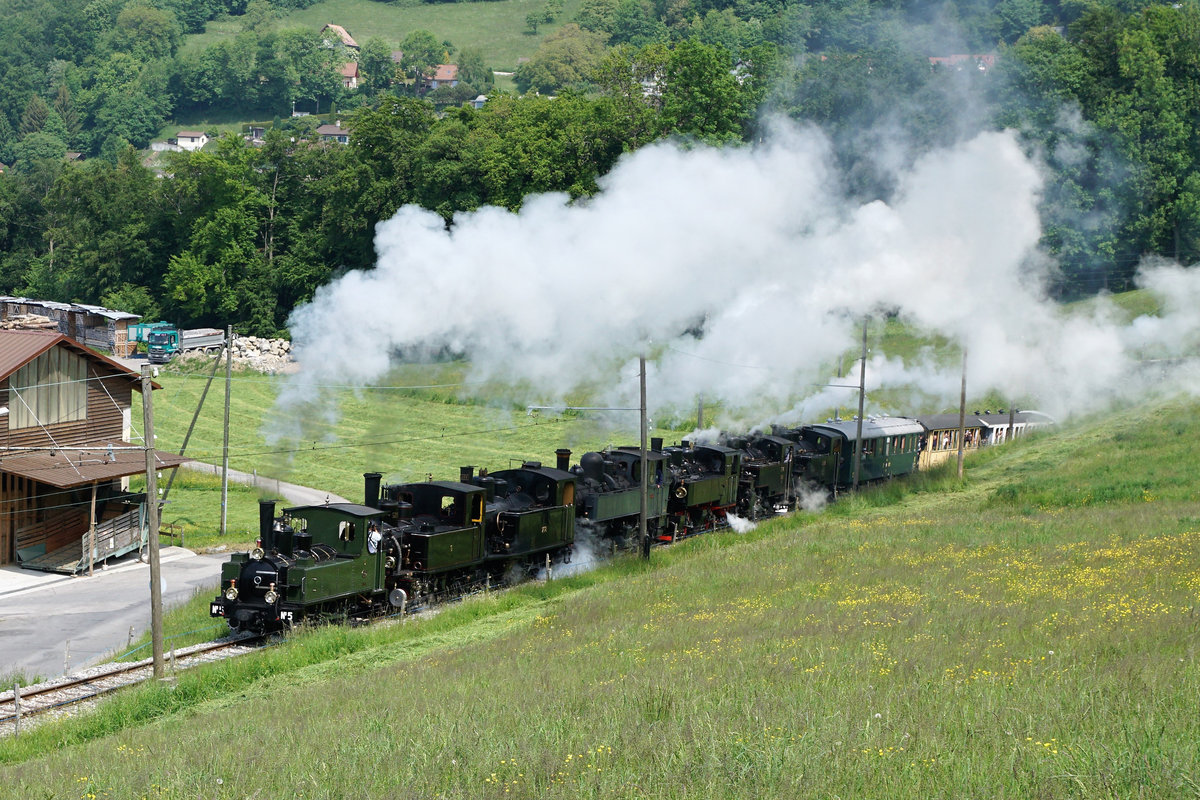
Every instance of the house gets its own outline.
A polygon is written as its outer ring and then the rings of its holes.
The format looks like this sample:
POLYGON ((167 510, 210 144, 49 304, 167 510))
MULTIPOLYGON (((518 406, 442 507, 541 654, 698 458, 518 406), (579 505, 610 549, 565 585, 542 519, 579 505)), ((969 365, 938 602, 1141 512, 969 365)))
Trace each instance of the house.
POLYGON ((485 104, 487 100, 487 96, 481 94, 476 97, 472 102, 473 108, 477 110, 482 109, 485 104))
POLYGON ((458 83, 458 66, 454 65, 438 64, 433 75, 429 80, 429 90, 435 90, 442 86, 455 87, 458 83))
POLYGON ((357 88, 359 81, 359 75, 358 64, 355 62, 346 62, 341 69, 341 74, 343 86, 348 89, 353 89, 357 88))
POLYGON ((321 33, 324 34, 328 31, 335 35, 342 44, 351 49, 358 50, 359 46, 346 29, 339 25, 329 23, 323 27, 321 33))
MULTIPOLYGON (((24 567, 76 573, 90 563, 140 547, 146 537, 144 495, 129 495, 123 478, 145 472, 147 453, 142 443, 133 441, 132 394, 142 388, 139 374, 53 330, 1 330, 0 335, 0 565, 18 562, 24 567), (93 521, 98 529, 94 538, 89 535, 93 521)), ((152 456, 158 469, 174 468, 188 459, 155 449, 152 456)))
POLYGON ((251 146, 262 146, 264 142, 265 133, 268 128, 264 125, 249 124, 244 126, 242 135, 244 140, 248 142, 251 146))
POLYGON ((339 120, 334 124, 327 124, 319 126, 316 131, 323 142, 335 142, 341 144, 349 144, 350 131, 342 128, 339 120))
POLYGON ((174 139, 174 143, 179 149, 183 150, 192 151, 201 149, 209 140, 206 134, 202 132, 192 131, 179 131, 174 139))

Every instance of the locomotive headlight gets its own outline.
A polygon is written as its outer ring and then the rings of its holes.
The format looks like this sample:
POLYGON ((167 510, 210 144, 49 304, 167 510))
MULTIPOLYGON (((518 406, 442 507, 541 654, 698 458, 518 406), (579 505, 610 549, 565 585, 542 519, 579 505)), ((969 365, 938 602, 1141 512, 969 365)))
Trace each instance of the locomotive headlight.
POLYGON ((278 593, 272 588, 267 591, 264 597, 265 602, 269 605, 274 605, 278 601, 279 597, 278 593))
POLYGON ((238 590, 235 585, 232 584, 225 590, 224 595, 226 599, 230 601, 234 601, 238 598, 239 594, 238 590))
POLYGON ((255 547, 250 554, 250 559, 257 561, 261 561, 264 557, 265 554, 263 549, 260 547, 255 547))
POLYGON ((396 559, 392 556, 388 556, 385 560, 385 568, 390 570, 396 566, 396 559))

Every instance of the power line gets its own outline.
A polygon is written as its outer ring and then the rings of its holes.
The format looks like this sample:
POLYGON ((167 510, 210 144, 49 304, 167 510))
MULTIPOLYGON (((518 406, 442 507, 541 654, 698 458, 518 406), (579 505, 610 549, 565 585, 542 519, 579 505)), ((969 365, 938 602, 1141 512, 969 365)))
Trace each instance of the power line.
MULTIPOLYGON (((307 383, 303 384, 303 388, 354 390, 397 391, 421 390, 451 388, 460 388, 474 386, 486 385, 489 381, 467 381, 452 383, 397 386, 369 384, 317 384, 307 383)), ((271 377, 255 378, 251 377, 231 378, 232 382, 253 383, 279 383, 280 377, 271 377)), ((171 373, 173 378, 188 379, 206 379, 206 376, 189 374, 171 373)))

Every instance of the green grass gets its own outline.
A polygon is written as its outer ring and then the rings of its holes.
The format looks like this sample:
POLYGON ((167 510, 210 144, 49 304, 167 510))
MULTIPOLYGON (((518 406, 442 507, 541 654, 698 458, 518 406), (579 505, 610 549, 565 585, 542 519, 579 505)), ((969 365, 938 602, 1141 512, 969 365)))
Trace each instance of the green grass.
MULTIPOLYGON (((227 516, 229 536, 220 538, 219 478, 180 470, 161 518, 182 530, 187 547, 234 546, 252 543, 257 526, 257 499, 277 495, 272 489, 275 479, 320 489, 354 500, 362 498, 363 472, 379 471, 389 483, 433 478, 457 480, 459 465, 502 469, 531 459, 553 464, 557 447, 569 447, 577 455, 612 444, 629 444, 637 442, 636 415, 630 415, 626 429, 610 430, 583 416, 526 415, 519 398, 486 387, 473 389, 477 397, 461 396, 454 386, 438 389, 406 389, 402 387, 460 384, 466 367, 460 363, 400 367, 381 387, 356 391, 347 387, 327 387, 321 415, 303 407, 282 413, 304 430, 299 439, 269 441, 263 425, 276 417, 275 399, 283 378, 237 370, 231 383, 230 468, 260 475, 259 489, 231 485, 227 516), (322 415, 335 406, 338 414, 331 419, 322 415)), ((163 388, 155 392, 155 424, 158 448, 178 453, 203 393, 208 372, 201 362, 191 361, 162 370, 157 380, 163 388)), ((223 370, 210 388, 186 451, 198 461, 220 465, 223 451, 223 370)), ((134 397, 133 419, 141 421, 140 395, 134 397)), ((671 431, 652 432, 674 442, 680 435, 671 431)))
POLYGON ((389 628, 315 630, 287 646, 179 677, 177 685, 144 687, 79 720, 44 727, 17 741, 0 741, 0 784, 25 797, 460 797, 464 798, 905 797, 1196 797, 1200 773, 1196 718, 1200 535, 1193 470, 1181 469, 1176 442, 1200 438, 1196 403, 1182 402, 1088 421, 1051 434, 1032 436, 969 460, 964 482, 944 471, 857 497, 824 514, 774 521, 744 535, 710 535, 581 576, 468 602, 389 628))
MULTIPOLYGON (((277 28, 300 27, 319 30, 329 22, 345 27, 361 46, 371 37, 381 38, 396 47, 410 33, 416 30, 427 30, 440 40, 449 40, 457 50, 471 48, 481 52, 488 67, 501 71, 513 71, 519 58, 531 56, 545 36, 557 30, 578 12, 582 0, 567 0, 563 12, 555 23, 539 26, 537 35, 526 34, 525 18, 528 14, 545 6, 544 0, 495 0, 491 2, 427 3, 409 5, 393 5, 371 0, 327 0, 309 8, 289 13, 275 24, 277 28)), ((186 37, 183 52, 198 51, 223 39, 235 37, 242 30, 239 18, 224 18, 208 23, 205 33, 186 37)))

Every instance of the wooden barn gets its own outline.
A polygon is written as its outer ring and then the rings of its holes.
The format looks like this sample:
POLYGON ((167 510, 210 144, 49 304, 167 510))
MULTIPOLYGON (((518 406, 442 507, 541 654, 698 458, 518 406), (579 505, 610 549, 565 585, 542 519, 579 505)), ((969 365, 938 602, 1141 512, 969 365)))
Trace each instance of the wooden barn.
MULTIPOLYGON (((145 472, 145 450, 140 441, 134 443, 134 429, 141 429, 141 420, 131 419, 132 392, 141 390, 141 375, 55 331, 0 330, 0 565, 17 562, 26 567, 74 573, 90 564, 140 547, 147 532, 144 523, 144 495, 130 495, 123 487, 125 477, 145 472), (94 537, 90 530, 94 520, 98 530, 94 537)), ((155 450, 159 468, 174 468, 188 459, 155 450)))
POLYGON ((128 334, 128 327, 140 320, 140 316, 132 313, 77 303, 67 303, 18 297, 0 296, 0 327, 9 328, 41 327, 56 330, 92 348, 105 350, 119 357, 128 357, 135 352, 136 344, 128 334), (22 320, 44 318, 44 324, 30 324, 22 320))

